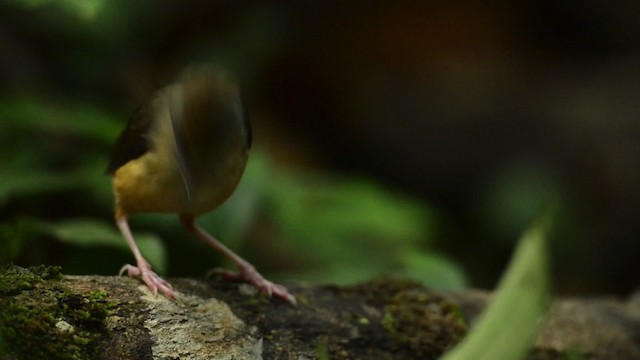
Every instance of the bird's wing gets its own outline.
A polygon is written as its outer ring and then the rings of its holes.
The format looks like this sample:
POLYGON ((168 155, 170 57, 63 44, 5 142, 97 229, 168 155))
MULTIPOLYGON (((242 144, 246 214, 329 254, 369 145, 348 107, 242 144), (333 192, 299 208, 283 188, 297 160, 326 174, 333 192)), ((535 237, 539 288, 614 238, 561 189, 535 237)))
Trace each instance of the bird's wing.
POLYGON ((153 115, 151 111, 151 104, 148 103, 139 107, 130 119, 127 125, 118 138, 112 151, 106 171, 107 174, 113 175, 116 170, 130 161, 140 157, 149 150, 149 145, 146 136, 152 123, 153 115))
POLYGON ((181 85, 177 85, 176 90, 171 93, 169 107, 174 144, 176 161, 186 194, 189 207, 193 205, 193 198, 192 194, 194 189, 194 183, 192 175, 189 170, 190 166, 188 162, 189 158, 185 152, 185 143, 186 139, 183 132, 184 128, 184 93, 181 85))

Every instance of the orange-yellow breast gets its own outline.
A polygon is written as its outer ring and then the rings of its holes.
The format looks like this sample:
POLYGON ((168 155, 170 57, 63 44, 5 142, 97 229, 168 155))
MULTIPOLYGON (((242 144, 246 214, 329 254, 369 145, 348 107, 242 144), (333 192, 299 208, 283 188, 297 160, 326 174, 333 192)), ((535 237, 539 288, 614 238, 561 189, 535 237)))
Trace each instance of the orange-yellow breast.
POLYGON ((162 159, 156 153, 150 152, 137 159, 130 161, 115 172, 113 180, 113 189, 116 200, 116 206, 125 213, 140 212, 151 212, 182 213, 196 215, 210 211, 217 207, 232 194, 240 180, 246 163, 246 151, 239 150, 237 154, 230 154, 227 160, 219 163, 209 176, 204 176, 192 190, 192 194, 188 195, 177 167, 171 164, 174 160, 162 159))

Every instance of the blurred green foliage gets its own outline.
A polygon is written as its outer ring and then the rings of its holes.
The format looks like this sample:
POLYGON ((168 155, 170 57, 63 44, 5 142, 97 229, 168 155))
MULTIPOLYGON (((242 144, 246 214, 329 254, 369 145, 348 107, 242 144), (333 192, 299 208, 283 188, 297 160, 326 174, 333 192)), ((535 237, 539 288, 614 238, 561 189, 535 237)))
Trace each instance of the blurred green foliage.
MULTIPOLYGON (((278 169, 258 147, 253 150, 245 176, 235 195, 216 212, 203 216, 200 222, 221 239, 267 272, 278 273, 283 277, 341 283, 362 280, 378 274, 392 274, 412 277, 439 288, 459 288, 467 285, 462 271, 453 263, 429 248, 429 239, 435 235, 438 221, 436 213, 418 202, 390 193, 369 180, 331 175, 289 172, 278 169)), ((42 84, 37 88, 0 96, 0 152, 6 154, 0 172, 0 262, 14 261, 24 265, 47 263, 64 265, 65 272, 110 274, 132 257, 112 220, 112 198, 110 180, 103 173, 111 145, 124 125, 126 115, 88 103, 83 99, 65 98, 42 84)), ((84 40, 87 44, 58 64, 65 73, 79 75, 68 79, 82 86, 89 79, 97 79, 104 51, 124 51, 132 40, 128 30, 137 23, 129 14, 138 6, 129 2, 18 0, 7 3, 33 12, 33 31, 52 32, 49 36, 84 40), (67 71, 75 67, 81 71, 67 71)), ((198 276, 216 263, 214 252, 200 251, 205 246, 187 238, 173 215, 132 215, 132 228, 143 253, 158 271, 176 276, 198 276)), ((246 31, 262 34, 259 41, 245 42, 234 40, 234 46, 244 49, 241 53, 268 53, 275 41, 273 17, 259 12, 247 15, 246 31)), ((225 63, 233 63, 241 78, 251 71, 244 57, 230 59, 223 47, 203 52, 225 63)))
MULTIPOLYGON (((260 149, 254 149, 246 174, 236 194, 218 212, 204 217, 203 224, 231 246, 253 258, 266 269, 291 278, 340 283, 359 281, 381 274, 409 276, 439 288, 461 288, 467 284, 463 273, 455 264, 429 249, 429 240, 437 230, 438 215, 419 202, 389 192, 370 180, 317 173, 284 172, 277 169, 260 149)), ((11 96, 0 100, 0 151, 9 155, 0 171, 0 203, 3 207, 0 228, 2 261, 45 261, 64 265, 76 272, 112 273, 120 264, 111 264, 109 268, 100 268, 92 259, 106 249, 121 254, 115 259, 125 261, 129 250, 111 220, 112 199, 109 178, 104 175, 104 166, 111 144, 125 122, 107 111, 80 102, 52 100, 40 96, 11 96)), ((178 232, 178 222, 166 222, 166 215, 141 215, 141 225, 134 219, 134 233, 143 253, 160 273, 184 266, 182 256, 192 261, 189 251, 199 252, 200 245, 188 245, 176 253, 171 248, 181 248, 178 241, 161 242, 158 238, 187 237, 178 232), (148 233, 136 233, 142 228, 148 233)), ((213 265, 208 255, 201 258, 201 269, 213 265)))
POLYGON ((319 265, 305 275, 317 280, 323 278, 338 282, 348 282, 362 280, 375 273, 400 274, 418 279, 436 287, 461 288, 465 283, 464 275, 441 255, 426 250, 426 241, 435 233, 437 215, 420 203, 389 193, 370 181, 363 179, 341 179, 327 176, 307 174, 303 176, 289 176, 273 182, 273 192, 270 196, 277 224, 288 224, 281 229, 287 247, 297 253, 311 254, 308 260, 319 265))
POLYGON ((53 6, 58 8, 70 16, 86 21, 93 20, 104 5, 104 0, 9 0, 9 2, 17 6, 23 6, 27 8, 36 9, 44 7, 53 6))

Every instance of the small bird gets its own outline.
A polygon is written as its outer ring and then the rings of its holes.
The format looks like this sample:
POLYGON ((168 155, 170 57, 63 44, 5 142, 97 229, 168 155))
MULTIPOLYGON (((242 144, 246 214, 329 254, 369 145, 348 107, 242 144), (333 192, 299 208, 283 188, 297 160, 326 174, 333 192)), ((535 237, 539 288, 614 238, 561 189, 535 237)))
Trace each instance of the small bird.
POLYGON ((243 113, 238 87, 231 75, 219 68, 209 65, 200 65, 186 69, 178 81, 157 91, 148 102, 138 108, 117 140, 106 171, 113 177, 113 191, 115 198, 115 221, 132 251, 136 261, 136 266, 127 264, 121 269, 121 274, 125 272, 131 277, 139 277, 154 294, 161 293, 171 299, 176 299, 171 285, 154 272, 139 250, 128 225, 128 215, 132 213, 153 212, 179 214, 181 223, 188 232, 228 258, 239 268, 238 272, 223 270, 218 272, 227 279, 248 282, 269 296, 273 295, 295 304, 295 297, 284 287, 267 280, 250 264, 196 224, 195 218, 218 207, 233 193, 243 174, 252 140, 250 124, 243 113))

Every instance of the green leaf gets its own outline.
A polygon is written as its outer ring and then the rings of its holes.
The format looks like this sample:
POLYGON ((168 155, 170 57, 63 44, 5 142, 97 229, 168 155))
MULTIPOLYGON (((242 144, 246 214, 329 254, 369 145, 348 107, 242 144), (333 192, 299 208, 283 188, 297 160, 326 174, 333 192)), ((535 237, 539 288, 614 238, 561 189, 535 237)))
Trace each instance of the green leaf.
POLYGON ((421 282, 432 289, 443 290, 459 290, 467 288, 468 284, 468 279, 462 270, 456 263, 437 253, 428 253, 418 250, 407 251, 403 258, 406 269, 401 275, 409 277, 421 282))
POLYGON ((442 360, 469 360, 524 359, 541 324, 548 307, 549 299, 548 280, 548 263, 546 245, 546 223, 538 223, 526 232, 521 239, 509 266, 496 291, 492 302, 473 329, 462 342, 442 358, 442 360))
POLYGON ((99 108, 85 103, 57 101, 45 98, 21 96, 0 99, 0 116, 3 120, 1 127, 11 126, 17 128, 33 130, 39 133, 49 133, 71 135, 105 144, 112 144, 122 127, 123 123, 110 114, 99 108))
MULTIPOLYGON (((82 246, 104 246, 120 248, 126 251, 130 250, 125 240, 115 226, 104 222, 90 219, 76 219, 52 224, 42 224, 42 228, 47 233, 62 242, 82 246)), ((134 236, 141 252, 156 270, 161 273, 166 272, 167 268, 167 261, 165 248, 159 237, 153 234, 146 233, 144 234, 135 234, 134 236)))
POLYGON ((126 244, 120 234, 116 231, 114 227, 100 221, 89 219, 77 219, 62 222, 51 225, 51 234, 61 241, 86 246, 101 246, 126 247, 126 244))
POLYGON ((313 254, 335 257, 335 252, 331 250, 332 246, 340 246, 349 242, 361 249, 361 239, 370 244, 375 242, 382 246, 386 246, 401 250, 405 249, 417 241, 424 240, 428 234, 431 213, 417 203, 391 194, 368 180, 308 175, 276 178, 272 183, 271 202, 273 206, 271 213, 283 233, 297 245, 318 245, 313 250, 313 254), (311 237, 318 240, 301 244, 298 239, 311 237))
POLYGON ((104 0, 56 0, 58 1, 50 0, 12 0, 10 3, 33 9, 41 7, 54 6, 58 6, 67 13, 80 19, 86 21, 91 21, 96 17, 104 6, 104 0))
POLYGON ((12 169, 18 173, 8 174, 5 170, 0 170, 0 205, 5 202, 11 197, 16 197, 46 193, 51 192, 56 192, 61 190, 72 189, 78 185, 78 179, 71 173, 59 174, 48 172, 41 170, 24 170, 12 169))

